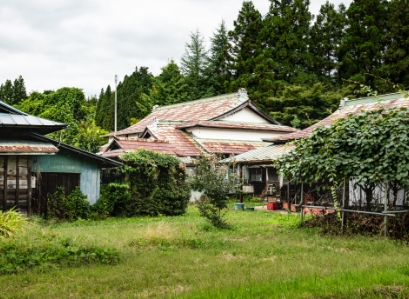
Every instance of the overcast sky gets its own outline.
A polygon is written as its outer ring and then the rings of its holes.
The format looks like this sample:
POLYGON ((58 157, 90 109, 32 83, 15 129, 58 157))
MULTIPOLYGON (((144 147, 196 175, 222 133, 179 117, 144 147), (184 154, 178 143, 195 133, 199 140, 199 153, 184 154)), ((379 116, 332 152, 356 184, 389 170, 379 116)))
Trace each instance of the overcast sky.
MULTIPOLYGON (((8 79, 13 80, 22 74, 28 92, 34 91, 55 90, 62 87, 81 87, 87 96, 98 95, 102 87, 114 86, 114 74, 121 82, 125 75, 132 73, 135 67, 146 66, 155 75, 159 75, 161 67, 165 66, 169 59, 173 59, 179 64, 185 45, 189 40, 190 33, 198 29, 208 41, 212 34, 224 19, 228 30, 233 29, 233 22, 237 17, 242 4, 241 0, 98 0, 1 0, 0 11, 0 85, 8 79)), ((254 5, 263 15, 268 12, 269 0, 253 0, 254 5)), ((310 10, 315 16, 325 0, 311 0, 310 10)), ((333 4, 343 3, 348 6, 351 0, 331 0, 333 4)))

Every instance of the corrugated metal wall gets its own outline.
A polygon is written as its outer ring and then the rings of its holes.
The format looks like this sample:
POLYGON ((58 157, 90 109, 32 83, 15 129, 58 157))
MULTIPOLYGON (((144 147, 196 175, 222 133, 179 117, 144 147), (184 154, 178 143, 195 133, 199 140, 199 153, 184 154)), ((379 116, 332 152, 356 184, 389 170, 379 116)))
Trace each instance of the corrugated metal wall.
POLYGON ((80 173, 80 189, 87 197, 89 202, 93 204, 97 201, 100 195, 100 169, 96 161, 86 157, 68 151, 62 148, 56 155, 44 156, 35 156, 33 159, 33 172, 62 173, 80 173))
POLYGON ((80 187, 82 192, 88 197, 88 201, 92 204, 95 204, 98 199, 100 195, 100 170, 97 163, 92 163, 93 161, 84 162, 82 166, 82 171, 80 177, 81 185, 80 187))

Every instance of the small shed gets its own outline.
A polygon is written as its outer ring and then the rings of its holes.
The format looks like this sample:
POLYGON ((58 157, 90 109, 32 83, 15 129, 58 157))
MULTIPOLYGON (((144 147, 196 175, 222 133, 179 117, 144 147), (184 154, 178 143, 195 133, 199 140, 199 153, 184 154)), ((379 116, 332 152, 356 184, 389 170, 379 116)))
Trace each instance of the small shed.
POLYGON ((42 203, 41 209, 45 209, 44 202, 48 195, 56 191, 59 186, 64 186, 66 193, 71 191, 78 185, 90 202, 95 203, 99 196, 100 178, 100 169, 121 166, 120 162, 111 160, 45 137, 44 134, 51 133, 67 127, 67 124, 60 123, 29 115, 0 101, 0 209, 5 210, 15 207, 22 212, 30 214, 34 197, 37 203, 42 203))
POLYGON ((38 140, 51 143, 59 150, 55 155, 40 155, 32 157, 32 170, 35 175, 37 183, 37 187, 34 193, 38 202, 41 206, 40 210, 45 210, 45 205, 48 195, 55 193, 58 187, 64 187, 65 192, 69 193, 78 186, 82 192, 87 196, 87 200, 92 204, 96 203, 100 195, 101 169, 117 167, 124 165, 121 162, 115 161, 57 141, 52 140, 44 136, 34 134, 38 140))

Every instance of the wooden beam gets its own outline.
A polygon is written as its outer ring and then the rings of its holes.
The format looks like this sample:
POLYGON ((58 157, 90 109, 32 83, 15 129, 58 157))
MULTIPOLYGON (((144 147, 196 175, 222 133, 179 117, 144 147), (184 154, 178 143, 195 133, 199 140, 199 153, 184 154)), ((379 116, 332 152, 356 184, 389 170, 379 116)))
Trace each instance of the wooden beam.
POLYGON ((32 162, 30 156, 28 156, 27 159, 27 216, 30 216, 31 214, 31 206, 32 194, 31 175, 32 162))
POLYGON ((16 183, 15 200, 15 204, 17 209, 19 209, 19 198, 20 180, 20 174, 19 167, 20 157, 18 156, 16 156, 16 183))
POLYGON ((8 188, 7 184, 8 166, 8 156, 4 156, 4 176, 3 201, 3 211, 6 211, 7 203, 7 194, 8 188))

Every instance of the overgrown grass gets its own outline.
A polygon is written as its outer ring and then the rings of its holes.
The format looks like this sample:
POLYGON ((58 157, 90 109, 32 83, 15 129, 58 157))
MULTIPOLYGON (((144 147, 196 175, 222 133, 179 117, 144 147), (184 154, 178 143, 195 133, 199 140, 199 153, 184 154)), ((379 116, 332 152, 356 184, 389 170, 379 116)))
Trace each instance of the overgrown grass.
POLYGON ((323 236, 315 229, 298 229, 299 216, 283 215, 261 211, 250 212, 240 211, 229 211, 226 218, 233 226, 233 230, 217 230, 200 218, 195 206, 189 206, 187 215, 173 217, 144 217, 121 219, 108 219, 104 221, 79 221, 72 223, 50 224, 43 226, 44 232, 67 236, 84 246, 116 247, 123 258, 117 265, 111 266, 92 264, 86 267, 73 267, 54 269, 41 273, 30 272, 21 274, 0 276, 1 298, 223 298, 407 298, 409 294, 409 250, 408 245, 380 238, 359 237, 323 236))

